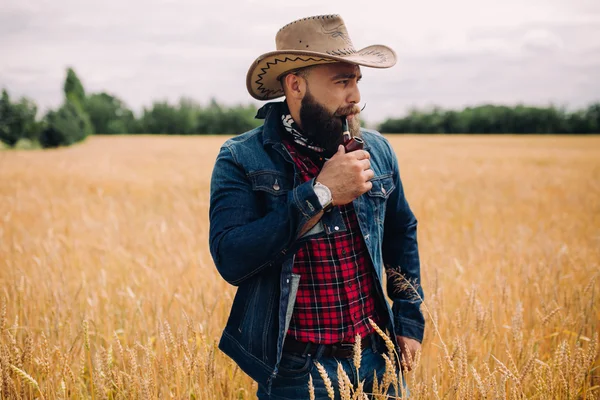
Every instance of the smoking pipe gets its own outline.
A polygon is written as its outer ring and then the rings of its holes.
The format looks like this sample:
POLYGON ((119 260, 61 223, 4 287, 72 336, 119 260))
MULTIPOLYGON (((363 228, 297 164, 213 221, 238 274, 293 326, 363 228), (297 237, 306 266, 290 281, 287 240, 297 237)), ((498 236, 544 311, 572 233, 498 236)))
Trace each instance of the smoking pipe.
POLYGON ((364 148, 364 142, 362 138, 352 136, 349 129, 347 119, 344 115, 342 118, 343 131, 344 143, 343 145, 347 153, 350 152, 364 148))

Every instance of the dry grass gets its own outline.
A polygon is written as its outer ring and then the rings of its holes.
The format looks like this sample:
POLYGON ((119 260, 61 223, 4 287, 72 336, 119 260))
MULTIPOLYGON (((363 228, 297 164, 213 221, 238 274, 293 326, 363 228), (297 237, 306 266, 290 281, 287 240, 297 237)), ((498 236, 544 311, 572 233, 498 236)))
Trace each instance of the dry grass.
MULTIPOLYGON (((76 147, 51 151, 0 151, 0 398, 67 398, 116 399, 149 398, 252 399, 257 387, 215 347, 235 292, 216 274, 207 246, 209 177, 222 137, 95 137, 76 147)), ((399 157, 408 198, 420 222, 419 236, 428 323, 423 354, 406 378, 413 398, 486 398, 587 399, 600 398, 600 375, 597 336, 600 325, 599 289, 600 251, 600 137, 456 137, 424 136, 391 138, 399 157)))

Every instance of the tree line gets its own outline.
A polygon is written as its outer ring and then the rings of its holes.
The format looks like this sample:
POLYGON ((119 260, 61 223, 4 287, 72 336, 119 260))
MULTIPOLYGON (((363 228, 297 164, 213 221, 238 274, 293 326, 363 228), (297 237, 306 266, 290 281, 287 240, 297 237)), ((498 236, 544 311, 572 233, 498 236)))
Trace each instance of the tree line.
MULTIPOLYGON (((68 145, 81 141, 91 134, 176 134, 181 135, 204 134, 239 134, 260 125, 262 121, 254 118, 257 110, 253 104, 225 106, 213 99, 205 106, 191 99, 183 98, 174 104, 164 101, 155 101, 138 116, 118 97, 105 92, 87 94, 78 76, 72 68, 67 68, 63 89, 64 95, 62 104, 56 109, 49 111, 39 118, 37 105, 30 99, 23 97, 15 101, 11 99, 7 90, 3 89, 0 99, 0 141, 11 147, 55 147, 68 145)), ((594 103, 583 109, 570 112, 564 109, 551 106, 547 108, 518 105, 513 107, 493 105, 470 107, 460 111, 437 108, 426 110, 413 109, 405 118, 388 118, 376 128, 383 133, 511 133, 515 134, 536 133, 581 134, 600 133, 600 103, 594 103)))
POLYGON ((87 94, 78 76, 72 68, 68 68, 63 88, 64 95, 62 104, 55 110, 51 110, 39 119, 37 105, 32 101, 24 97, 14 102, 7 91, 3 89, 0 99, 0 141, 11 147, 39 147, 48 148, 69 145, 80 141, 92 134, 176 134, 181 135, 204 134, 235 134, 247 131, 261 124, 260 120, 255 119, 257 108, 253 105, 224 106, 213 99, 207 104, 203 105, 191 99, 183 98, 175 105, 165 101, 156 101, 148 108, 144 108, 139 117, 118 97, 105 92, 87 94))
POLYGON ((484 105, 466 108, 462 111, 446 110, 436 107, 430 110, 412 110, 407 117, 396 119, 388 119, 379 126, 380 132, 407 133, 441 133, 454 134, 458 133, 467 134, 475 133, 482 134, 585 134, 600 133, 600 103, 594 103, 583 109, 569 112, 563 108, 559 108, 552 106, 544 108, 519 105, 513 107, 494 105, 484 105))

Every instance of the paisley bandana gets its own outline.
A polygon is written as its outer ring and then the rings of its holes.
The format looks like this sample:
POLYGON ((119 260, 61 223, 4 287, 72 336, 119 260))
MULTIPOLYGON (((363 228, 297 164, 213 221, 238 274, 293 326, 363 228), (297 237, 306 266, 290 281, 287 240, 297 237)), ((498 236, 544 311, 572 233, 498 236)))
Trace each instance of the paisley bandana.
POLYGON ((283 126, 287 132, 291 135, 295 143, 301 146, 309 149, 317 153, 321 153, 325 152, 325 149, 316 145, 309 139, 301 133, 301 130, 293 119, 286 104, 284 104, 282 115, 282 120, 283 126))

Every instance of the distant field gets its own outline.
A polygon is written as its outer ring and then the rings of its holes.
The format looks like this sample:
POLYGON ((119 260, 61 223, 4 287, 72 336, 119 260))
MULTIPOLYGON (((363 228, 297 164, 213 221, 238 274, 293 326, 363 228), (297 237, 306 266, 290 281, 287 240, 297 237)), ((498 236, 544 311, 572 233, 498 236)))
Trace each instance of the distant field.
MULTIPOLYGON (((257 387, 216 348, 235 291, 217 275, 208 250, 209 179, 216 154, 226 137, 98 136, 70 148, 45 151, 0 151, 0 306, 0 398, 101 398, 253 399, 257 387)), ((479 398, 600 399, 600 363, 598 353, 600 314, 600 137, 530 136, 481 136, 388 136, 397 152, 407 197, 419 221, 419 239, 428 323, 420 365, 407 377, 414 398, 479 398)))

